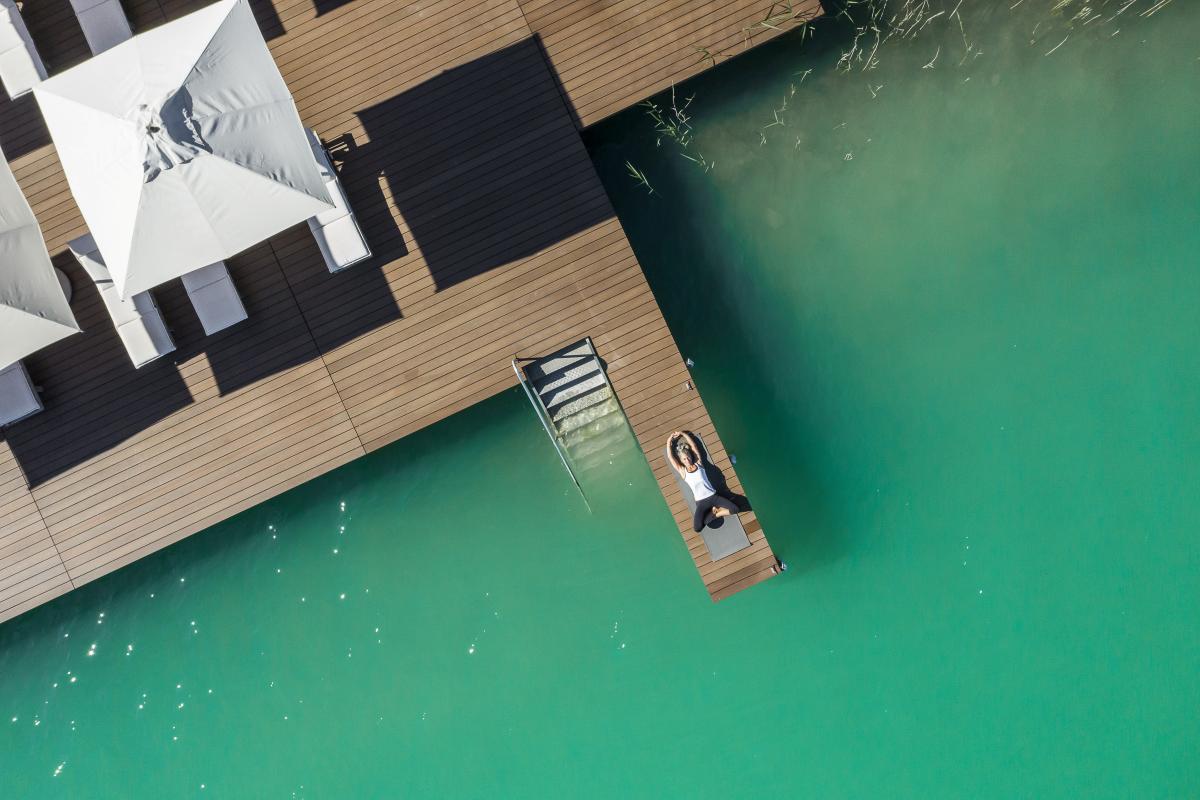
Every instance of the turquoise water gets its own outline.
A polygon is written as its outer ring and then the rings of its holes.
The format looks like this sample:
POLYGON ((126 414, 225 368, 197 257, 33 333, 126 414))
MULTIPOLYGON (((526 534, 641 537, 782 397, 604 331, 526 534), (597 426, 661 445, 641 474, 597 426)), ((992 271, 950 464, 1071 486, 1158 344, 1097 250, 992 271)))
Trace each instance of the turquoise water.
POLYGON ((690 117, 691 139, 684 151, 638 109, 592 131, 588 146, 727 445, 777 551, 794 567, 785 581, 747 599, 744 613, 772 615, 792 655, 777 695, 797 730, 761 727, 764 759, 815 796, 1195 796, 1200 790, 1196 748, 1200 702, 1200 491, 1200 269, 1200 150, 1197 146, 1200 6, 1176 3, 1146 18, 1147 3, 1110 22, 1105 19, 1073 23, 1028 0, 1025 5, 966 3, 958 20, 934 20, 919 37, 886 42, 872 71, 835 69, 849 36, 827 25, 802 47, 795 38, 747 55, 674 93, 690 117), (628 175, 627 161, 647 176, 653 195, 628 175))
POLYGON ((849 35, 828 25, 802 47, 795 36, 728 63, 676 93, 693 99, 690 153, 716 165, 706 172, 656 136, 640 109, 612 119, 587 135, 598 167, 775 547, 793 567, 787 574, 715 606, 709 603, 643 459, 625 450, 589 482, 589 514, 519 391, 508 392, 0 627, 0 797, 1187 797, 1200 793, 1196 749, 1200 687, 1198 485, 1200 149, 1196 147, 1199 6, 1174 3, 1156 15, 1069 26, 1028 1, 963 8, 964 30, 934 20, 917 38, 888 41, 871 72, 835 70, 849 35), (652 196, 625 174, 628 160, 648 175, 652 196))
MULTIPOLYGON (((641 453, 618 457, 604 491, 594 490, 589 515, 523 395, 515 389, 0 627, 0 797, 271 797, 476 796, 493 792, 523 796, 576 783, 581 756, 601 752, 653 768, 639 714, 625 698, 653 696, 666 682, 698 680, 682 658, 648 668, 645 659, 657 651, 664 614, 681 624, 661 644, 708 632, 708 602, 641 453)), ((629 789, 629 773, 604 770, 588 780, 590 793, 629 789)), ((662 698, 660 726, 683 726, 690 710, 683 698, 662 698)), ((714 628, 737 634, 736 619, 714 628)))

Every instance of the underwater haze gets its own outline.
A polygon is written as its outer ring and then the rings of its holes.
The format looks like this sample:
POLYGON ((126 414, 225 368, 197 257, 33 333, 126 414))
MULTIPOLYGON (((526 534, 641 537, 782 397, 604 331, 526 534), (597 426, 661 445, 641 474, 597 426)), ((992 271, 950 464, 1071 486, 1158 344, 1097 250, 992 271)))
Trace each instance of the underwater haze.
POLYGON ((930 7, 879 44, 860 11, 861 38, 846 20, 830 20, 742 56, 674 92, 653 99, 656 109, 632 109, 588 133, 589 148, 684 354, 776 551, 794 569, 744 601, 770 607, 776 636, 794 648, 758 741, 764 759, 786 775, 794 796, 899 797, 1179 797, 1200 794, 1200 325, 1200 4, 955 2, 930 7), (789 736, 765 723, 774 713, 795 715, 789 736))

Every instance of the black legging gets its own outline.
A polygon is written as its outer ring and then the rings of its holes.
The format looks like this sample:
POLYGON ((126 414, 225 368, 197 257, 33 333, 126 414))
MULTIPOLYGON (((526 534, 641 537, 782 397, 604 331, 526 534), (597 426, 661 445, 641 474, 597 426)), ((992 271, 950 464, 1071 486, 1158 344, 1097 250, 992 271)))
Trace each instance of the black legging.
POLYGON ((709 512, 716 507, 724 508, 734 515, 740 512, 738 507, 731 499, 715 494, 697 502, 693 520, 694 531, 699 533, 705 525, 705 520, 709 512))

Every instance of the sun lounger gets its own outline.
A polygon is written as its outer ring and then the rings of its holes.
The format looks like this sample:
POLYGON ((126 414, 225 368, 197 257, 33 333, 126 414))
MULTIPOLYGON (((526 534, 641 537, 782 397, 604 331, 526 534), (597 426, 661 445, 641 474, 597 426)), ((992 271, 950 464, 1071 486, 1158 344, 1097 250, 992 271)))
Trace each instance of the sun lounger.
POLYGON ((97 55, 132 37, 132 31, 119 0, 71 0, 71 4, 93 55, 97 55))
POLYGON ((247 313, 224 262, 217 262, 182 276, 182 281, 206 334, 211 335, 247 319, 247 313))
POLYGON ((315 133, 309 130, 310 143, 326 188, 334 204, 334 208, 324 211, 309 219, 308 222, 330 272, 337 272, 370 257, 371 252, 364 235, 349 204, 343 188, 326 150, 315 133))
MULTIPOLYGON (((700 530, 712 561, 716 561, 746 548, 751 544, 741 523, 739 516, 731 514, 717 519, 700 530)), ((716 471, 711 462, 705 443, 698 435, 693 435, 702 451, 701 456, 702 465, 712 482, 716 485, 716 471)), ((670 467, 690 511, 694 515, 696 507, 696 502, 690 488, 674 468, 670 467)), ((670 466, 670 455, 669 448, 664 448, 664 453, 670 466)))
POLYGON ((149 291, 138 293, 126 299, 121 298, 90 233, 69 242, 68 247, 96 284, 107 309, 135 367, 140 367, 174 350, 175 346, 152 296, 149 291))
POLYGON ((0 81, 11 99, 15 99, 31 91, 32 87, 47 77, 46 71, 22 17, 13 0, 0 0, 0 81))
POLYGON ((0 426, 7 426, 43 410, 43 405, 31 381, 23 362, 19 361, 0 370, 0 426))

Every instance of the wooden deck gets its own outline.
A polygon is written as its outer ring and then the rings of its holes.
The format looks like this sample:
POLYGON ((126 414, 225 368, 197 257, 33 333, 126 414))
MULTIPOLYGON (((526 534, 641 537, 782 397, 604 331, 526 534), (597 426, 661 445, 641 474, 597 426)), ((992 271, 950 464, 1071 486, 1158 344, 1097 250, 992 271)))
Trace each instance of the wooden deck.
MULTIPOLYGON (((744 516, 754 546, 719 562, 709 562, 661 454, 662 440, 676 426, 702 433, 735 492, 742 489, 577 133, 577 126, 600 118, 702 68, 693 47, 742 41, 744 26, 767 13, 762 2, 707 3, 690 0, 651 12, 641 3, 483 1, 472 6, 438 0, 419 6, 387 0, 278 0, 253 5, 306 124, 340 144, 342 178, 377 257, 334 277, 327 270, 305 225, 284 232, 227 262, 251 316, 248 322, 206 339, 178 281, 154 291, 179 348, 174 357, 134 371, 95 292, 64 246, 85 229, 31 97, 0 101, 0 142, 43 228, 54 262, 70 276, 75 290, 72 306, 85 331, 26 359, 47 411, 5 430, 0 447, 0 622, 514 385, 510 356, 549 351, 589 334, 594 339, 710 596, 717 600, 771 576, 776 559, 752 513, 744 516)), ((26 3, 26 19, 51 73, 87 58, 87 48, 66 0, 26 3)), ((143 30, 203 5, 191 0, 125 0, 135 30, 143 30)))

